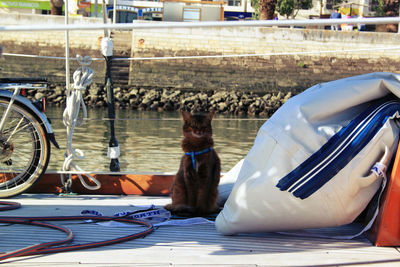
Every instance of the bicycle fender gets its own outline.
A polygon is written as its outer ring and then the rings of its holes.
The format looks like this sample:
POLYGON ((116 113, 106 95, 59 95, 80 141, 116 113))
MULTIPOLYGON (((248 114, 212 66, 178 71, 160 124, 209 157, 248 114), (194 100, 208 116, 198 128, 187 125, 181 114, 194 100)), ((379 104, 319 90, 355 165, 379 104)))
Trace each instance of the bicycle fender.
MULTIPOLYGON (((53 144, 56 148, 60 148, 55 138, 55 135, 51 126, 51 124, 49 120, 45 114, 37 109, 32 103, 30 100, 25 97, 18 95, 17 94, 14 101, 21 105, 29 111, 31 111, 36 117, 39 120, 40 124, 44 126, 46 130, 48 138, 53 144)), ((0 97, 11 99, 13 95, 14 94, 10 91, 6 90, 0 90, 0 97)))

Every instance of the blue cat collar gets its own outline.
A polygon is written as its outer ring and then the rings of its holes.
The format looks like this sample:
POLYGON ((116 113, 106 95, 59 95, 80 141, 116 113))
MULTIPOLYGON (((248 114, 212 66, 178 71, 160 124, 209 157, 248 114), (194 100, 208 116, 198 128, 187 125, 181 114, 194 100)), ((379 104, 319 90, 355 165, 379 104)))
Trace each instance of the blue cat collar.
POLYGON ((185 156, 186 155, 190 156, 192 161, 193 169, 196 170, 195 156, 207 153, 213 150, 213 148, 211 147, 209 148, 207 148, 203 150, 199 151, 185 152, 185 156))

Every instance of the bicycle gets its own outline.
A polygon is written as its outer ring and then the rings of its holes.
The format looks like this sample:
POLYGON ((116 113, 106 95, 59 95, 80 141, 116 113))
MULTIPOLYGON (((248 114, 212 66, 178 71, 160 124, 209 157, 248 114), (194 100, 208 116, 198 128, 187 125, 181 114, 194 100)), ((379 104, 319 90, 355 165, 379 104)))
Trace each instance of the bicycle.
MULTIPOLYGON (((45 101, 43 98, 34 102, 30 101, 24 94, 25 90, 33 89, 35 90, 48 88, 47 78, 0 78, 0 112, 1 116, 0 121, 0 198, 4 198, 14 196, 22 193, 32 186, 45 172, 49 162, 51 150, 50 142, 57 148, 59 148, 49 120, 44 113, 45 107, 45 101)), ((0 47, 0 57, 2 50, 0 47)))

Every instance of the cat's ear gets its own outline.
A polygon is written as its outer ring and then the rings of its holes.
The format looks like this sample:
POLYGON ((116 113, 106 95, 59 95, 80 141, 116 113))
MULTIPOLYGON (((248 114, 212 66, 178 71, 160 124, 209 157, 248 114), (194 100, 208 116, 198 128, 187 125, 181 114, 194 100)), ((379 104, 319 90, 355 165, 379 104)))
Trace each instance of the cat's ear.
POLYGON ((184 121, 185 121, 189 120, 190 116, 190 113, 187 111, 182 111, 182 117, 184 121))

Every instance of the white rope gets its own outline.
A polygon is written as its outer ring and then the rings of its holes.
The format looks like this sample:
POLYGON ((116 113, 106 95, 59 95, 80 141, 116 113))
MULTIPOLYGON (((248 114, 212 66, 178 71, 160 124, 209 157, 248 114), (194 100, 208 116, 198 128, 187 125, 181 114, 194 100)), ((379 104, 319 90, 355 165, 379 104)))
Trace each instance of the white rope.
MULTIPOLYGON (((400 46, 394 46, 390 47, 368 48, 336 50, 309 51, 282 52, 278 52, 254 54, 241 54, 219 55, 190 56, 183 56, 161 57, 146 57, 124 58, 114 58, 112 59, 118 61, 129 60, 134 61, 157 60, 163 60, 186 59, 196 59, 219 58, 247 57, 259 57, 274 56, 297 55, 327 54, 353 53, 360 52, 364 52, 384 50, 399 50, 400 46)), ((45 56, 30 55, 24 54, 2 53, 6 56, 25 57, 47 59, 58 59, 65 60, 65 57, 45 56)), ((104 58, 92 58, 92 61, 96 61, 105 60, 104 58)), ((76 60, 76 58, 70 58, 70 60, 76 60)))
MULTIPOLYGON (((73 162, 77 159, 80 160, 84 158, 84 153, 79 149, 74 149, 72 146, 72 139, 74 130, 76 126, 80 126, 85 118, 87 118, 87 112, 83 97, 83 93, 91 83, 93 78, 94 72, 91 68, 87 67, 93 62, 89 56, 83 57, 77 55, 77 59, 81 66, 74 72, 73 77, 74 82, 72 88, 67 88, 66 98, 66 107, 63 114, 63 122, 67 129, 67 136, 66 151, 64 157, 64 161, 62 169, 64 171, 74 171, 85 172, 78 165, 73 162), (82 107, 83 117, 80 121, 79 116, 80 107, 82 107)), ((89 174, 85 174, 90 180, 96 184, 95 186, 88 185, 83 178, 81 174, 77 174, 84 187, 90 190, 95 190, 99 189, 101 185, 99 181, 89 174)), ((72 180, 72 174, 67 175, 69 176, 67 181, 62 173, 61 178, 63 185, 69 183, 69 187, 72 180)))
POLYGON ((153 57, 131 58, 119 58, 114 60, 132 60, 136 61, 153 60, 162 60, 185 59, 195 59, 218 58, 222 58, 245 57, 259 57, 274 56, 297 55, 325 54, 330 54, 335 53, 333 54, 345 53, 364 52, 368 51, 387 50, 396 50, 400 49, 400 45, 395 47, 388 47, 372 48, 350 49, 339 50, 307 51, 285 52, 266 53, 256 54, 242 54, 220 55, 215 55, 193 56, 184 56, 162 57, 153 57))

